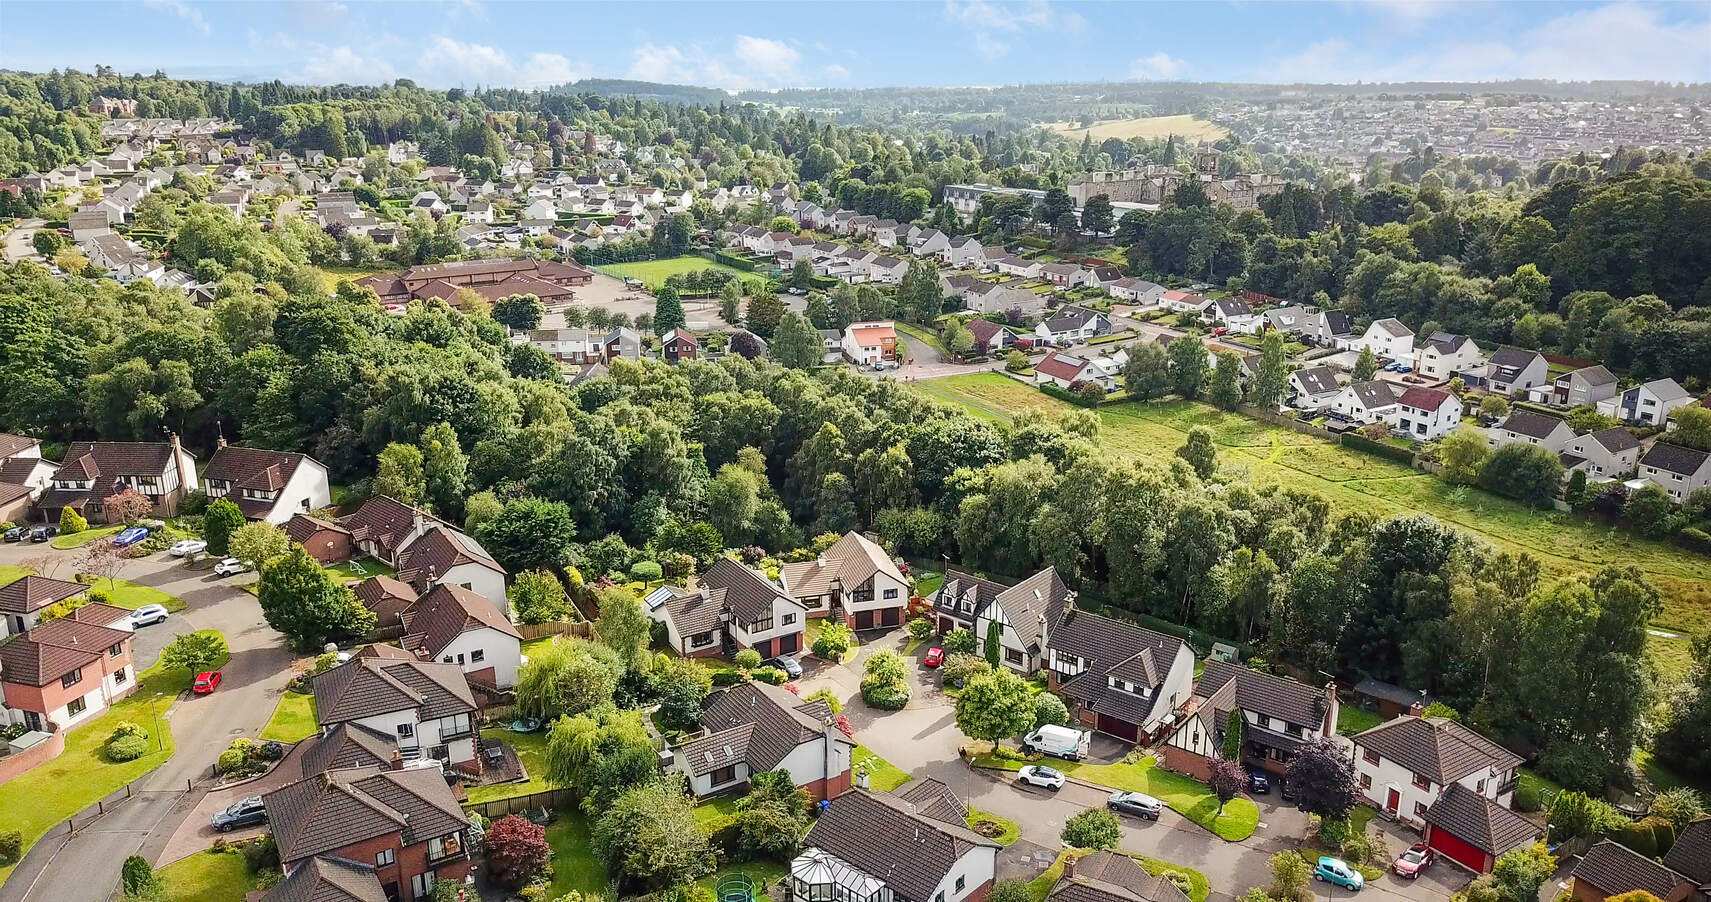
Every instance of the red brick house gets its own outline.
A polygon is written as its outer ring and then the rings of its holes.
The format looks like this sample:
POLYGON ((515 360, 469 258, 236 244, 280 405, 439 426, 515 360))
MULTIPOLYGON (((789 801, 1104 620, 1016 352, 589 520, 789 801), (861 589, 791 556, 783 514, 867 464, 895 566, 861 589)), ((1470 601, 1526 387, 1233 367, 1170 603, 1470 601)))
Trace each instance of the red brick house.
POLYGON ((309 555, 324 566, 350 560, 355 554, 356 549, 351 531, 340 524, 305 513, 297 513, 284 525, 283 530, 292 541, 303 546, 309 555))
POLYGON ((674 364, 682 360, 696 359, 699 351, 699 342, 694 334, 683 328, 676 328, 662 337, 662 355, 664 360, 674 364))
POLYGON ((4 710, 0 715, 7 723, 21 723, 33 730, 61 730, 77 725, 107 709, 111 703, 132 693, 137 685, 131 652, 132 632, 73 617, 66 617, 43 623, 0 647, 0 687, 3 691, 4 710))

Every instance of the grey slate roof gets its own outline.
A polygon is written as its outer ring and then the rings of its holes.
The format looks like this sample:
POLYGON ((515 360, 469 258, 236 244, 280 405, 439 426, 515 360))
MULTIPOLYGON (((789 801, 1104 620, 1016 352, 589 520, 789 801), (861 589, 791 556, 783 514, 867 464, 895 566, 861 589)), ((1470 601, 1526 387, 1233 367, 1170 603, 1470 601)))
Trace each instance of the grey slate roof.
POLYGON ((1424 821, 1446 831, 1495 857, 1535 838, 1540 832, 1539 828, 1520 814, 1460 784, 1451 784, 1425 812, 1424 821))
POLYGON ((1711 453, 1665 443, 1660 441, 1653 445, 1640 461, 1643 465, 1682 475, 1696 474, 1705 464, 1711 453))
POLYGON ((823 702, 805 702, 787 689, 750 681, 711 694, 705 702, 702 722, 710 734, 683 745, 681 752, 695 775, 704 774, 738 761, 746 761, 752 774, 774 770, 797 746, 817 740, 826 733, 824 721, 832 715, 823 702))
POLYGON ((1413 330, 1395 318, 1385 318, 1373 322, 1372 325, 1394 337, 1413 335, 1413 330))
POLYGON ((1507 383, 1517 377, 1540 356, 1537 352, 1509 346, 1502 346, 1489 359, 1496 379, 1507 383))
POLYGON ((1575 866, 1572 875, 1577 881, 1583 881, 1611 896, 1636 890, 1643 890, 1661 899, 1668 897, 1683 880, 1683 875, 1612 840, 1605 839, 1592 846, 1575 866))
POLYGON ((1687 877, 1702 887, 1711 883, 1711 815, 1702 815, 1680 831, 1674 844, 1663 858, 1664 864, 1687 877))
POLYGON ((1427 339, 1425 343, 1442 354, 1450 354, 1456 352, 1470 340, 1467 335, 1440 331, 1432 333, 1427 339))
POLYGON ((836 798, 814 824, 803 844, 824 850, 887 885, 896 893, 910 900, 930 900, 937 887, 965 853, 982 847, 997 848, 996 844, 960 824, 953 824, 928 815, 916 806, 890 793, 857 788, 836 798))
POLYGON ((1389 383, 1380 381, 1370 381, 1351 383, 1348 387, 1366 409, 1372 409, 1396 404, 1397 396, 1393 388, 1389 383))
MULTIPOLYGON (((721 557, 699 579, 699 583, 722 597, 723 606, 730 609, 734 619, 745 625, 771 613, 774 599, 786 597, 782 591, 757 573, 734 559, 721 557)), ((680 632, 684 631, 680 623, 680 632)))
POLYGON ((1144 723, 1159 700, 1159 689, 1183 644, 1180 639, 1126 622, 1075 609, 1065 604, 1053 619, 1049 641, 1050 649, 1087 660, 1085 671, 1061 684, 1061 692, 1087 709, 1139 726, 1144 723), (1109 687, 1109 679, 1113 677, 1152 689, 1152 698, 1109 687))
POLYGON ((1337 381, 1335 371, 1329 367, 1321 365, 1307 368, 1298 371, 1294 374, 1297 380, 1306 391, 1312 394, 1323 394, 1337 391, 1340 387, 1337 381))
POLYGON ((1535 438, 1546 438, 1559 427, 1567 424, 1558 418, 1526 410, 1514 410, 1503 421, 1498 424, 1496 428, 1535 438))
POLYGON ((994 600, 1019 636, 1030 649, 1037 651, 1042 650, 1042 639, 1048 631, 1047 626, 1050 621, 1062 613, 1071 593, 1052 566, 1001 592, 994 600))
POLYGON ((1356 745, 1370 750, 1438 783, 1448 785, 1471 773, 1490 767, 1501 773, 1523 763, 1520 757, 1459 723, 1442 717, 1429 718, 1404 715, 1356 735, 1354 739, 1356 745))
POLYGON ((1590 438, 1612 453, 1619 453, 1639 446, 1640 442, 1628 429, 1621 427, 1613 427, 1588 434, 1590 438))

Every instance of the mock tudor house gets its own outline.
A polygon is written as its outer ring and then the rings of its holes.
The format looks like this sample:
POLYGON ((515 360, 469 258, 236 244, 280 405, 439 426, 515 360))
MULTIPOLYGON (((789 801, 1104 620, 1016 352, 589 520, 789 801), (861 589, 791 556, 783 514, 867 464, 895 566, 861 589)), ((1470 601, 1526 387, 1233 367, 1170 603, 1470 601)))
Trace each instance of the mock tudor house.
POLYGON ((1413 363, 1415 374, 1439 382, 1447 382, 1455 373, 1476 368, 1483 362, 1483 356, 1475 342, 1467 335, 1439 331, 1431 333, 1424 342, 1417 347, 1413 363))
POLYGON ((440 583, 399 614, 404 633, 399 645, 424 660, 458 665, 472 684, 503 690, 514 688, 521 663, 520 635, 515 627, 485 598, 467 589, 440 583))
POLYGON ((1077 858, 1070 856, 1065 859, 1061 876, 1046 896, 1047 902, 1188 902, 1188 897, 1168 876, 1151 874, 1135 859, 1121 852, 1102 850, 1077 858))
POLYGON ((1415 386, 1407 388, 1399 397, 1393 427, 1417 441, 1433 441, 1450 433, 1460 424, 1462 409, 1460 400, 1449 391, 1415 386))
POLYGON ((661 586, 643 600, 649 618, 665 623, 671 647, 684 657, 732 654, 743 649, 753 649, 764 659, 801 652, 808 610, 756 571, 731 558, 720 558, 690 587, 661 586))
POLYGON ((306 513, 296 513, 281 528, 292 541, 304 547, 310 556, 325 566, 348 560, 355 554, 355 547, 351 532, 341 524, 306 513))
POLYGON ((1638 463, 1641 443, 1628 429, 1618 426, 1581 435, 1576 435, 1558 456, 1568 473, 1580 468, 1586 471, 1589 482, 1599 483, 1608 482, 1623 478, 1634 471, 1638 463))
POLYGON ((699 798, 746 788, 752 775, 782 769, 816 801, 837 797, 850 789, 852 758, 855 742, 841 731, 824 701, 805 701, 786 689, 759 682, 746 682, 712 692, 705 701, 702 720, 705 734, 671 750, 673 767, 686 775, 690 792, 699 798))
POLYGON ((1672 379, 1664 378, 1635 386, 1597 403, 1598 412, 1625 422, 1642 425, 1664 425, 1674 409, 1694 403, 1695 397, 1672 379))
POLYGON ((1487 442, 1494 449, 1510 444, 1523 443, 1539 446, 1556 453, 1562 453, 1575 438, 1574 430, 1561 418, 1525 410, 1514 410, 1502 421, 1491 427, 1487 432, 1487 442))
MULTIPOLYGON (((0 646, 0 695, 5 700, 0 719, 37 731, 57 731, 66 729, 104 712, 113 702, 131 694, 136 689, 136 676, 132 661, 132 634, 129 630, 68 616, 42 623, 0 646)), ((117 624, 111 617, 96 617, 117 624)), ((108 608, 107 604, 84 606, 108 608)))
POLYGON ((420 594, 425 594, 433 584, 442 583, 462 586, 484 596, 501 612, 509 610, 505 589, 505 571, 477 541, 444 521, 385 495, 373 496, 340 522, 349 531, 356 548, 394 567, 399 580, 411 585, 420 594))
POLYGON ((423 661, 399 650, 356 657, 315 677, 312 686, 317 716, 323 736, 341 723, 359 726, 392 738, 404 760, 433 759, 465 773, 480 774, 477 705, 462 668, 458 664, 423 661))
POLYGON ((29 574, 0 587, 0 638, 24 633, 36 626, 43 611, 63 601, 83 596, 91 587, 84 584, 29 574))
POLYGON ((1639 461, 1639 477, 1663 489, 1675 503, 1681 504, 1696 490, 1711 485, 1711 453, 1658 441, 1639 461))
POLYGON ((948 569, 942 586, 931 597, 937 631, 942 633, 959 628, 972 629, 976 618, 992 600, 1007 589, 1005 585, 954 569, 948 569))
POLYGON ((1166 741, 1162 760, 1170 769, 1209 780, 1211 762, 1222 757, 1223 738, 1233 711, 1242 718, 1242 764, 1281 775, 1302 745, 1313 738, 1335 736, 1339 706, 1334 683, 1320 690, 1285 676, 1262 673, 1239 664, 1208 659, 1187 711, 1166 741))
POLYGON ((998 594, 975 615, 974 632, 977 640, 983 642, 994 629, 998 631, 1000 664, 1024 674, 1032 674, 1047 664, 1050 618, 1066 606, 1072 594, 1051 566, 998 594))
POLYGON ((1505 808, 1511 806, 1521 758, 1459 723, 1444 717, 1423 717, 1410 712, 1354 736, 1354 763, 1362 795, 1382 812, 1415 825, 1423 824, 1427 810, 1453 785, 1458 785, 1505 808))
POLYGON ((331 503, 330 486, 326 466, 303 454, 233 446, 221 444, 202 471, 204 490, 210 499, 225 498, 235 503, 248 519, 281 525, 297 514, 328 507, 331 503))
POLYGON ((59 465, 42 458, 40 439, 0 432, 0 518, 16 523, 26 522, 29 518, 30 507, 48 488, 59 465))
POLYGON ((175 516, 185 492, 196 487, 195 459, 174 436, 167 442, 73 442, 67 447, 62 464, 37 502, 37 507, 48 522, 57 522, 64 508, 72 508, 93 523, 105 521, 102 503, 105 499, 126 489, 134 489, 153 502, 155 516, 175 516))
MULTIPOLYGON (((1083 726, 1131 742, 1147 742, 1157 737, 1180 705, 1187 702, 1193 691, 1194 654, 1181 639, 1119 620, 1076 609, 1072 595, 1054 590, 1045 595, 1060 601, 1048 605, 1046 651, 1049 685, 1063 697, 1074 719, 1083 726)), ((1000 597, 992 607, 1005 603, 1000 597)))
POLYGON ((999 845, 967 827, 966 808, 942 782, 914 780, 902 794, 858 788, 832 799, 804 840, 804 851, 791 862, 789 878, 793 899, 860 902, 982 902, 995 883, 999 845))
POLYGON ((911 584, 883 548, 861 534, 851 530, 813 561, 784 564, 780 571, 780 580, 786 593, 806 610, 809 617, 833 616, 834 609, 851 629, 862 630, 900 626, 910 599, 911 584))

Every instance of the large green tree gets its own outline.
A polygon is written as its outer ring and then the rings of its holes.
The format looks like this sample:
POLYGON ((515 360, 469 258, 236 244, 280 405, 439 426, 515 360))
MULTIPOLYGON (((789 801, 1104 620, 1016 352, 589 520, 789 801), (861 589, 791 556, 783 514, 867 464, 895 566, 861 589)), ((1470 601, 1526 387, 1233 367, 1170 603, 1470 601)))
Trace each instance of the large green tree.
POLYGON ((568 505, 533 497, 516 499, 507 503, 498 515, 479 525, 476 536, 497 562, 512 572, 560 565, 576 535, 576 527, 568 505))
POLYGON ((1031 693, 1022 678, 1006 668, 996 668, 990 671, 973 676, 966 683, 956 705, 956 723, 967 736, 996 744, 1001 739, 1017 735, 1034 726, 1036 712, 1031 693))
POLYGON ((358 601, 349 589, 334 579, 300 546, 294 546, 291 551, 266 563, 262 568, 257 593, 264 617, 269 626, 281 633, 300 651, 314 650, 329 642, 361 639, 375 627, 377 617, 358 601))
POLYGON ((212 500, 204 513, 204 538, 208 543, 209 554, 224 556, 228 554, 229 540, 233 533, 244 526, 246 520, 241 509, 233 502, 223 497, 212 500))

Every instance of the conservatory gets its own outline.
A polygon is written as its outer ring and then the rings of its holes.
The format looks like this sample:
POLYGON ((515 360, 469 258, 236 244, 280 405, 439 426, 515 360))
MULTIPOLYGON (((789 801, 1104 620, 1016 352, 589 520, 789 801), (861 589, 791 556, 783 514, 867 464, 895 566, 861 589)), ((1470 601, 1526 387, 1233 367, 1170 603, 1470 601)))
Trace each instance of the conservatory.
POLYGON ((811 847, 794 859, 791 865, 791 881, 792 899, 802 902, 903 902, 902 897, 896 895, 881 881, 823 850, 811 847))

